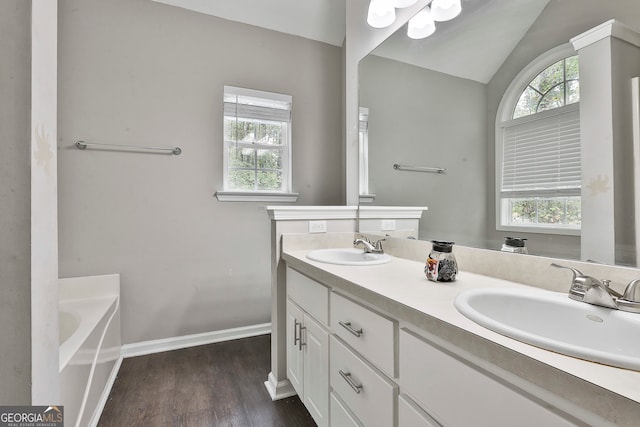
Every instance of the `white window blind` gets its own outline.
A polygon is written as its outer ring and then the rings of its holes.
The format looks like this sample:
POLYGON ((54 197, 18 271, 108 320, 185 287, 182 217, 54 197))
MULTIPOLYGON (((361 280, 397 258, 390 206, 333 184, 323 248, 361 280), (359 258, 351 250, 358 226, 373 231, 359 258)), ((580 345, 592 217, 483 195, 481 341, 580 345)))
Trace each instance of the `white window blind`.
POLYGON ((289 122, 291 119, 291 99, 269 99, 259 98, 233 93, 228 93, 226 90, 230 88, 225 86, 224 107, 224 116, 231 117, 249 118, 259 120, 268 120, 282 122, 289 122))
POLYGON ((503 125, 503 167, 501 197, 567 196, 580 195, 581 179, 579 105, 575 105, 556 110, 547 114, 543 113, 523 120, 518 118, 503 125))

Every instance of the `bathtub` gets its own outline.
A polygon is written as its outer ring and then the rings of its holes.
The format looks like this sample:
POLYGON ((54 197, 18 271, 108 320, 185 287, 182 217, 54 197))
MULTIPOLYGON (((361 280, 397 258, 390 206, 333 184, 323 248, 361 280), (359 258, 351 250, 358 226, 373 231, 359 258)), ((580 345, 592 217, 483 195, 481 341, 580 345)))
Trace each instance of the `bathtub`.
POLYGON ((119 275, 110 275, 59 279, 59 351, 60 397, 65 410, 65 426, 83 426, 96 425, 102 410, 121 361, 120 313, 119 306, 119 275))

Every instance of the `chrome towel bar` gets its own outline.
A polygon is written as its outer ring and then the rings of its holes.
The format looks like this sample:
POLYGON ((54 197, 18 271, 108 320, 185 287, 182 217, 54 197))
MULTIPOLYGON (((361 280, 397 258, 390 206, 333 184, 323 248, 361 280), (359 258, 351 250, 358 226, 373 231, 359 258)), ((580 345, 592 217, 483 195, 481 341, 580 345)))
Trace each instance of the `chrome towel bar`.
POLYGON ((393 165, 394 170, 407 171, 422 172, 443 174, 446 172, 446 168, 428 167, 416 166, 402 165, 397 163, 393 165))
POLYGON ((183 152, 180 147, 168 148, 146 147, 139 146, 119 145, 114 144, 92 143, 88 143, 84 141, 78 141, 74 144, 77 148, 83 150, 89 147, 93 147, 111 149, 116 149, 114 150, 122 149, 130 151, 145 151, 165 153, 168 154, 179 155, 183 152))

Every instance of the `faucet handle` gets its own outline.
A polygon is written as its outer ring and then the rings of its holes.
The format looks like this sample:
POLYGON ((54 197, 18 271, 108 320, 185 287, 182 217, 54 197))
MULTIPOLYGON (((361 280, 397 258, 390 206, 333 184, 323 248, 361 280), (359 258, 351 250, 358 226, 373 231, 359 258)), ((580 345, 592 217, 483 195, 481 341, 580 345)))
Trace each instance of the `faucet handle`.
POLYGON ((375 250, 378 251, 382 252, 383 248, 382 247, 382 242, 386 240, 387 239, 383 238, 378 240, 377 240, 375 244, 375 250))
POLYGON ((640 279, 635 279, 628 284, 624 292, 623 299, 628 301, 640 303, 640 279))

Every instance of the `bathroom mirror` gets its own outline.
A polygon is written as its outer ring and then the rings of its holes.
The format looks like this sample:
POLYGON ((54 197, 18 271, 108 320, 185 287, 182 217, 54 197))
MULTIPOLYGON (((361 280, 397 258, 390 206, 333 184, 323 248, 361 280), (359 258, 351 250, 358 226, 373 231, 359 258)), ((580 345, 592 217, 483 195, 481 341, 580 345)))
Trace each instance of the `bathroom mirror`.
MULTIPOLYGON (((359 63, 359 105, 368 109, 367 123, 369 192, 375 196, 372 204, 391 206, 428 206, 420 222, 420 239, 454 241, 460 245, 500 250, 506 236, 527 238, 528 253, 558 258, 581 259, 581 239, 579 232, 535 233, 516 230, 496 230, 495 136, 498 107, 506 90, 519 73, 540 55, 556 47, 568 44, 570 39, 611 19, 616 19, 630 27, 640 29, 640 3, 636 0, 463 0, 463 12, 455 20, 436 23, 436 32, 426 39, 414 40, 407 37, 407 25, 403 26, 359 63), (447 169, 445 173, 421 172, 402 170, 403 166, 447 169)), ((630 238, 631 243, 616 248, 616 252, 628 254, 619 265, 635 265, 635 238, 630 238)))

